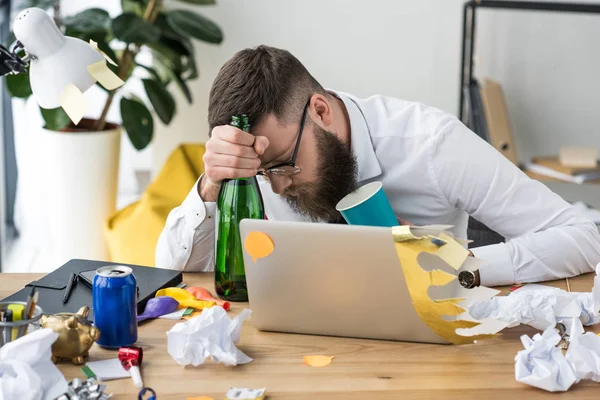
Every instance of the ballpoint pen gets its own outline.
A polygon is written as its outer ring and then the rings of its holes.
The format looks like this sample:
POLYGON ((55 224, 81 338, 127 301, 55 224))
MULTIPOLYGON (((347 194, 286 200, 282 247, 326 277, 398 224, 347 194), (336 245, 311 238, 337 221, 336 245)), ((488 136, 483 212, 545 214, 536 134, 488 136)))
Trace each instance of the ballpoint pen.
POLYGON ((69 280, 65 289, 65 292, 63 296, 63 304, 67 302, 77 281, 77 276, 75 273, 71 273, 69 280))

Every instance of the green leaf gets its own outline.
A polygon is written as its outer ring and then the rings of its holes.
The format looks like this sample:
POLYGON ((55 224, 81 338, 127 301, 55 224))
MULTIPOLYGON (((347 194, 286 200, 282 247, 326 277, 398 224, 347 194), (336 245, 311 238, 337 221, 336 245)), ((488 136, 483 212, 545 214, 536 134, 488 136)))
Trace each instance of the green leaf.
POLYGON ((198 78, 199 76, 197 67, 196 62, 194 57, 191 57, 187 59, 187 63, 185 67, 185 72, 188 72, 187 76, 182 77, 186 80, 193 80, 198 78))
POLYGON ((140 1, 132 0, 121 0, 122 10, 123 13, 133 13, 142 18, 144 10, 143 5, 140 1))
POLYGON ((53 109, 48 109, 40 108, 42 116, 45 122, 45 128, 49 130, 60 131, 68 126, 72 123, 70 119, 62 107, 60 107, 53 109))
POLYGON ((25 99, 32 95, 32 90, 30 84, 29 76, 29 72, 21 74, 14 75, 12 74, 6 75, 6 80, 7 88, 9 92, 12 97, 21 98, 25 99))
POLYGON ((157 63, 171 70, 180 72, 183 70, 183 66, 181 58, 176 52, 169 48, 159 43, 153 43, 148 45, 153 51, 153 55, 157 63))
POLYGON ((154 127, 153 124, 153 118, 150 112, 144 104, 138 101, 125 98, 122 98, 120 104, 120 109, 122 117, 122 124, 125 129, 132 144, 138 150, 144 150, 152 140, 154 127))
POLYGON ((182 78, 182 77, 172 71, 168 71, 171 78, 171 80, 175 82, 182 92, 186 98, 189 104, 193 104, 193 97, 190 89, 187 84, 182 78))
POLYGON ((186 37, 190 36, 203 41, 216 44, 222 43, 223 35, 221 29, 212 21, 200 15, 190 11, 182 10, 175 10, 167 13, 167 21, 173 30, 181 35, 186 37))
POLYGON ((157 115, 165 125, 168 125, 171 121, 176 111, 176 105, 173 97, 161 83, 151 79, 143 79, 143 84, 148 97, 157 115))
POLYGON ((119 16, 112 21, 112 30, 117 38, 127 43, 145 44, 155 42, 159 39, 161 32, 159 27, 145 21, 133 13, 125 13, 119 16))
POLYGON ((187 3, 199 5, 214 5, 216 4, 216 0, 178 0, 185 3, 187 3))
POLYGON ((140 67, 144 69, 150 73, 156 81, 162 82, 162 79, 155 69, 152 68, 144 65, 142 64, 136 63, 136 66, 140 67))
POLYGON ((110 26, 110 17, 107 11, 99 8, 89 8, 73 16, 66 17, 62 20, 64 25, 82 33, 89 33, 106 31, 110 26))

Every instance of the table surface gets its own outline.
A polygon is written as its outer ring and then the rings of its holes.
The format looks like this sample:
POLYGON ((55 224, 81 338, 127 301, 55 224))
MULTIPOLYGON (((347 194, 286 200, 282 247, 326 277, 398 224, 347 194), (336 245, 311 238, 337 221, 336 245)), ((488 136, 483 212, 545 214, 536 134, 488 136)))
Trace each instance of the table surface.
MULTIPOLYGON (((515 382, 514 357, 522 347, 519 338, 522 334, 534 335, 536 331, 530 327, 522 326, 506 330, 499 338, 462 346, 425 344, 261 332, 254 328, 250 317, 244 324, 238 348, 255 360, 251 363, 234 367, 228 367, 209 361, 198 367, 180 367, 167 352, 166 332, 177 322, 159 319, 140 325, 138 345, 144 349, 144 362, 142 373, 145 385, 154 389, 159 400, 206 396, 221 400, 229 387, 267 388, 268 399, 308 399, 347 400, 412 399, 513 399, 564 398, 591 399, 600 396, 600 384, 589 381, 582 381, 565 394, 553 394, 515 382), (323 368, 312 368, 303 363, 303 356, 315 354, 335 356, 332 364, 323 368)), ((0 298, 6 297, 38 277, 42 274, 0 274, 0 298)), ((130 379, 107 382, 107 391, 113 393, 113 399, 135 399, 137 392, 130 379)), ((212 274, 184 273, 184 283, 213 288, 212 274)), ((570 280, 571 291, 590 292, 593 285, 593 276, 585 275, 570 280)), ((102 349, 95 344, 90 351, 90 361, 117 357, 116 352, 102 349)), ((63 362, 58 365, 68 380, 83 376, 80 367, 63 362)), ((237 315, 247 304, 234 302, 230 315, 237 315)), ((565 280, 546 284, 567 289, 565 280)))

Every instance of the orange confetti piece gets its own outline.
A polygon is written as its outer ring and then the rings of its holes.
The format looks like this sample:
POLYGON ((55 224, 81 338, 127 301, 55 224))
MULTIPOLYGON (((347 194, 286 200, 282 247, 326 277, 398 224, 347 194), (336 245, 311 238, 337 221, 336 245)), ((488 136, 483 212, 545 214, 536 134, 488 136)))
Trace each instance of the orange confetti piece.
POLYGON ((327 356, 317 355, 315 356, 304 356, 304 363, 310 366, 315 367, 324 367, 332 363, 334 356, 327 356))

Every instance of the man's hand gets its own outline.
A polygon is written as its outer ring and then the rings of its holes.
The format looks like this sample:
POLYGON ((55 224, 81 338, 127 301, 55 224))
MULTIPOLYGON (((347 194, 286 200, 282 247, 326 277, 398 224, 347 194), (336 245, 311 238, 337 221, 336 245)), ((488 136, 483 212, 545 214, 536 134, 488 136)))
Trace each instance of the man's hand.
POLYGON ((213 202, 217 200, 221 182, 226 179, 246 178, 256 175, 261 162, 258 157, 264 153, 269 144, 268 138, 261 136, 255 136, 234 127, 226 125, 215 127, 212 131, 211 137, 205 144, 206 151, 203 157, 205 172, 198 189, 200 196, 204 201, 213 202))

